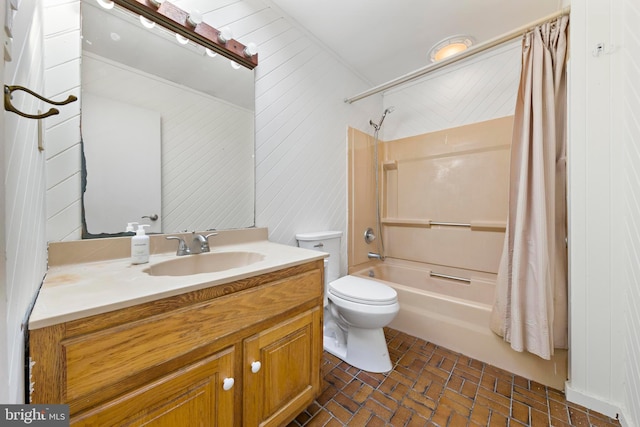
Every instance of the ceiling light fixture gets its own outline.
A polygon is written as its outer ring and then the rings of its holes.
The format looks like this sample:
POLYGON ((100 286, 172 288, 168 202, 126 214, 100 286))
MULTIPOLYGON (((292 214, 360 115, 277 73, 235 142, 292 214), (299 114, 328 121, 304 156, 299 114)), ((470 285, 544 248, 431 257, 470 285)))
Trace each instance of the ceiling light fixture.
POLYGON ((139 18, 142 25, 146 28, 151 29, 155 27, 155 22, 152 21, 148 19, 143 16, 140 16, 139 18))
POLYGON ((457 36, 449 37, 439 42, 430 49, 429 53, 429 57, 432 62, 436 62, 463 51, 473 45, 474 41, 473 37, 465 35, 459 35, 457 36))
POLYGON ((115 3, 113 1, 109 0, 97 0, 97 3, 102 7, 105 9, 109 10, 113 8, 115 5, 115 3))
POLYGON ((258 64, 258 58, 257 49, 253 46, 248 47, 233 38, 231 31, 227 28, 219 30, 202 21, 202 14, 193 9, 190 14, 170 2, 162 0, 97 0, 106 5, 113 3, 147 19, 184 38, 215 53, 225 57, 249 69, 254 69, 258 64))
POLYGON ((233 38, 233 35, 232 30, 228 27, 224 27, 219 31, 218 36, 218 41, 223 44, 225 44, 233 38))
POLYGON ((175 35, 177 40, 179 44, 185 45, 189 43, 189 39, 185 37, 180 34, 176 33, 175 35))
POLYGON ((201 12, 195 9, 191 11, 191 12, 187 17, 187 21, 189 25, 193 28, 194 28, 198 25, 203 22, 203 17, 201 12))
POLYGON ((249 43, 248 43, 244 50, 244 52, 245 56, 250 57, 251 57, 257 54, 257 46, 255 43, 251 42, 249 43))

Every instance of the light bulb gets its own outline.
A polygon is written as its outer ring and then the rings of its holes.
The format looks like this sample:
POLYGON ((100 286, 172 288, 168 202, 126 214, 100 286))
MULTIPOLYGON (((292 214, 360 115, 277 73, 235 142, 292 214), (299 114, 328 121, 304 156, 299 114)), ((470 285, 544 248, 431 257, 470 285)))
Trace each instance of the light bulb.
POLYGON ((187 23, 193 27, 195 27, 199 24, 202 23, 203 19, 202 15, 200 11, 193 9, 189 14, 187 18, 187 23))
POLYGON ((102 7, 107 10, 112 9, 115 5, 115 3, 113 1, 109 0, 97 0, 97 3, 102 7))
POLYGON ((230 61, 230 64, 233 69, 240 69, 241 67, 238 63, 234 61, 230 61))
POLYGON ((140 17, 140 21, 142 25, 146 28, 150 29, 154 27, 155 26, 155 22, 141 15, 140 17))
POLYGON ((189 40, 189 39, 177 33, 176 34, 176 38, 178 42, 179 43, 183 45, 184 45, 188 44, 189 40))
POLYGON ((217 56, 217 53, 212 50, 208 48, 205 48, 205 50, 206 54, 210 57, 214 57, 217 56))
POLYGON ((251 57, 257 54, 257 46, 255 43, 251 42, 249 43, 248 43, 244 50, 244 52, 245 56, 250 57, 251 57))
POLYGON ((165 1, 163 0, 149 0, 151 4, 157 8, 165 1))
POLYGON ((225 44, 234 37, 233 36, 231 29, 228 27, 223 27, 219 32, 218 36, 218 40, 222 43, 225 44))

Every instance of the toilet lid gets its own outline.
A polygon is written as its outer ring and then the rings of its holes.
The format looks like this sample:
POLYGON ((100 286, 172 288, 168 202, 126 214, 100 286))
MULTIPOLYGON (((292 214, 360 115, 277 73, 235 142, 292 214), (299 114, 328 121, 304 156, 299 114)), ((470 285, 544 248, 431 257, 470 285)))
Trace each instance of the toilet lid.
POLYGON ((329 293, 346 300, 359 303, 374 305, 388 305, 397 302, 397 294, 394 289, 380 282, 359 277, 347 275, 329 283, 329 293))

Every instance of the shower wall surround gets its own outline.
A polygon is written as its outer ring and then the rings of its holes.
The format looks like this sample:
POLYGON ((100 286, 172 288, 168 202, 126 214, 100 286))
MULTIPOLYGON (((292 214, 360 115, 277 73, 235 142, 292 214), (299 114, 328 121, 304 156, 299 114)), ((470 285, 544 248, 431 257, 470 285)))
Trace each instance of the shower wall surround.
MULTIPOLYGON (((487 277, 495 277, 502 249, 507 209, 509 155, 513 116, 498 119, 386 142, 380 144, 381 196, 383 232, 386 256, 420 263, 437 264, 446 269, 451 267, 487 277), (430 221, 470 224, 470 227, 430 225, 430 221)), ((375 188, 372 161, 372 137, 352 129, 350 133, 350 176, 351 180, 350 215, 351 235, 349 251, 349 268, 357 271, 368 263, 367 252, 371 250, 360 235, 366 228, 375 226, 375 188)))

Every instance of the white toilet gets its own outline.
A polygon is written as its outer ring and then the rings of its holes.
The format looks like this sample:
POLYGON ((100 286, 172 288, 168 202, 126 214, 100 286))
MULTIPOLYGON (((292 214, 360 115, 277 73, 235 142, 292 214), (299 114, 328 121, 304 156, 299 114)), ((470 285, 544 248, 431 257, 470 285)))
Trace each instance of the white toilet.
POLYGON ((324 333, 323 341, 325 350, 357 368, 371 372, 389 372, 392 368, 384 333, 382 328, 391 322, 399 310, 396 291, 383 283, 356 276, 344 276, 339 278, 340 268, 340 247, 341 231, 320 232, 296 234, 299 247, 327 252, 330 256, 325 262, 325 288, 324 333))

